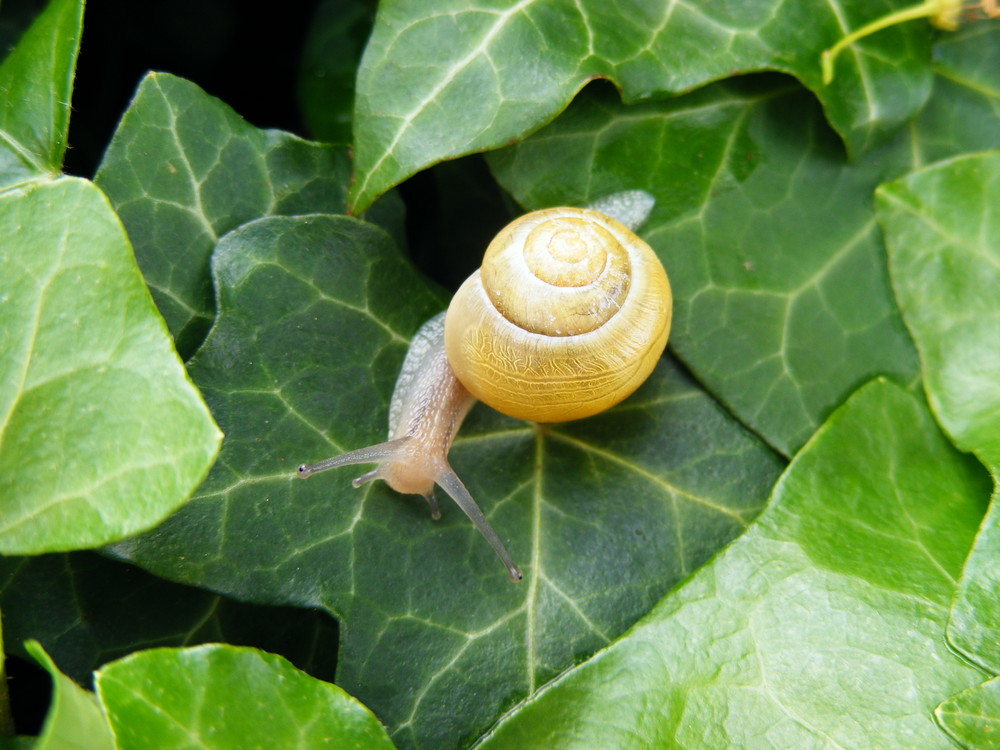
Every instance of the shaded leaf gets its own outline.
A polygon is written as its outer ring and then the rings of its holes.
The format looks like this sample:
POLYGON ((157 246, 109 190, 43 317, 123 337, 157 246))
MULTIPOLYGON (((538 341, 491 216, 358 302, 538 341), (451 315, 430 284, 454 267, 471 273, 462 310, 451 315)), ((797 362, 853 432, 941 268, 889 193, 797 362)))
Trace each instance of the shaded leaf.
POLYGON ((151 747, 193 747, 223 750, 243 750, 247 748, 312 748, 325 746, 388 750, 394 747, 377 719, 363 706, 337 686, 310 678, 280 657, 251 649, 214 644, 187 649, 154 649, 133 654, 103 667, 95 675, 96 690, 112 727, 119 750, 145 750, 151 747))
POLYGON ((0 188, 42 176, 53 176, 59 172, 66 147, 73 79, 81 32, 83 4, 80 0, 51 0, 0 65, 0 188))
POLYGON ((355 82, 358 64, 372 27, 376 8, 376 0, 326 0, 319 4, 312 19, 304 46, 298 83, 298 97, 309 132, 313 138, 327 142, 349 144, 351 140, 355 82))
POLYGON ((340 619, 343 640, 337 681, 374 709, 402 746, 442 748, 457 746, 493 722, 513 702, 612 640, 668 590, 742 530, 758 510, 781 465, 778 459, 724 414, 691 380, 667 361, 629 401, 590 420, 541 428, 501 416, 483 407, 474 409, 451 454, 454 465, 527 575, 524 584, 510 585, 490 549, 456 507, 446 505, 442 521, 432 521, 423 499, 397 496, 379 483, 352 490, 347 470, 301 482, 294 477, 296 464, 385 439, 388 399, 411 334, 444 303, 402 260, 383 231, 350 218, 317 217, 261 219, 226 236, 214 257, 221 316, 190 368, 229 435, 222 457, 193 504, 145 537, 119 544, 115 550, 157 573, 252 599, 324 607, 340 619))
POLYGON ((0 196, 0 233, 7 239, 0 248, 0 277, 5 281, 0 306, 0 549, 5 554, 26 554, 98 546, 151 527, 184 502, 208 470, 218 448, 220 434, 178 360, 135 265, 127 239, 104 197, 88 182, 66 178, 0 196))
POLYGON ((47 4, 46 0, 24 0, 20 2, 8 2, 3 4, 3 11, 0 15, 0 61, 15 47, 17 42, 47 4))
POLYGON ((10 653, 21 653, 20 643, 29 638, 36 639, 74 681, 88 685, 92 671, 107 662, 141 648, 160 646, 189 646, 207 642, 221 642, 255 647, 280 654, 316 678, 332 681, 336 662, 337 627, 325 613, 286 607, 265 607, 233 601, 214 593, 165 581, 131 565, 90 552, 0 559, 0 608, 3 612, 10 653))
POLYGON ((986 489, 981 468, 951 447, 921 404, 894 385, 880 381, 862 389, 835 413, 786 470, 767 509, 747 533, 665 599, 620 641, 561 677, 498 725, 482 748, 644 748, 648 747, 949 748, 931 715, 941 698, 980 680, 980 675, 949 651, 942 636, 956 579, 980 518, 986 489))
POLYGON ((381 2, 372 37, 359 70, 355 116, 356 179, 349 200, 356 209, 364 209, 375 197, 417 171, 443 159, 504 145, 533 131, 557 115, 587 81, 600 76, 615 82, 627 102, 682 93, 737 71, 776 70, 793 74, 821 99, 830 120, 855 154, 865 152, 922 107, 930 91, 927 24, 895 26, 850 47, 838 63, 837 77, 830 87, 820 84, 819 54, 843 34, 907 3, 843 0, 820 5, 806 1, 710 4, 573 2, 569 0, 509 0, 487 6, 460 0, 416 4, 397 1, 381 2))
POLYGON ((25 648, 51 676, 53 686, 50 707, 41 735, 33 746, 37 750, 116 750, 116 745, 109 727, 93 694, 85 690, 60 672, 52 660, 37 642, 29 642, 25 648))
POLYGON ((996 678, 981 685, 969 688, 950 699, 937 708, 935 715, 942 728, 957 742, 960 747, 972 750, 994 750, 1000 747, 1000 678, 996 678))
MULTIPOLYGON (((308 142, 282 131, 257 129, 240 118, 232 109, 188 81, 163 73, 151 73, 143 80, 106 153, 94 181, 107 193, 130 235, 143 275, 185 359, 197 348, 214 319, 215 309, 208 258, 220 236, 239 225, 262 216, 344 212, 349 159, 346 149, 308 142)), ((398 235, 402 233, 402 206, 394 196, 372 208, 370 217, 398 235)))
POLYGON ((0 636, 0 737, 6 737, 14 735, 15 731, 9 695, 6 656, 7 650, 4 646, 9 642, 9 635, 6 631, 6 625, 4 622, 4 631, 0 636))
MULTIPOLYGON (((1000 151, 960 157, 928 167, 878 189, 878 205, 890 252, 891 270, 901 309, 920 352, 928 398, 938 418, 960 447, 977 453, 996 475, 1000 467, 1000 295, 1000 208, 996 205, 1000 187, 1000 151)), ((996 674, 1000 672, 1000 607, 996 595, 1000 580, 996 562, 1000 555, 1000 495, 996 495, 964 570, 949 629, 949 638, 958 650, 996 674)))

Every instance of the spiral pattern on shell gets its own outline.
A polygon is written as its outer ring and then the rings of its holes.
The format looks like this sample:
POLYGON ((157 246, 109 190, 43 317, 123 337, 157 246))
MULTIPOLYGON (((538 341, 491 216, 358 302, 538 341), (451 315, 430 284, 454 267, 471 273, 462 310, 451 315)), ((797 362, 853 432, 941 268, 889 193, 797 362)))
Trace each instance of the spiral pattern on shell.
POLYGON ((449 362, 459 380, 473 395, 504 414, 533 421, 556 422, 580 418, 604 411, 628 396, 650 375, 666 344, 671 322, 671 293, 665 270, 649 246, 620 223, 596 211, 576 208, 553 208, 527 214, 508 225, 489 245, 481 268, 460 287, 449 308, 445 326, 445 343, 449 362))

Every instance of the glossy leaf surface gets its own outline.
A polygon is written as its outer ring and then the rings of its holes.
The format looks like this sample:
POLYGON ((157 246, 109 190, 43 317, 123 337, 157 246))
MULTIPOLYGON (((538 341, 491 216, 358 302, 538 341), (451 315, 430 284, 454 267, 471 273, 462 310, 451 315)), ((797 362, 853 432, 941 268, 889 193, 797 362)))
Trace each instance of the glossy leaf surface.
POLYGON ((327 746, 371 750, 390 750, 394 747, 376 717, 338 687, 309 677, 280 657, 250 649, 212 644, 189 649, 154 649, 134 654, 102 667, 95 676, 98 696, 114 732, 118 750, 146 750, 152 747, 189 747, 210 750, 240 750, 270 747, 303 750, 327 746))
POLYGON ((66 147, 74 67, 79 48, 83 7, 82 0, 53 0, 25 32, 0 65, 0 189, 26 180, 58 174, 66 147))
POLYGON ((939 723, 960 747, 978 750, 994 750, 1000 747, 1000 678, 995 678, 981 685, 969 688, 945 702, 936 710, 935 715, 939 723))
MULTIPOLYGON (((893 278, 902 311, 920 352, 928 397, 940 421, 960 447, 975 453, 991 468, 995 482, 1000 473, 1000 310, 996 291, 1000 282, 1000 210, 995 199, 1000 188, 1000 152, 995 151, 956 158, 927 167, 878 190, 880 217, 887 236, 893 278)), ((1000 496, 997 492, 964 568, 947 635, 957 650, 995 675, 1000 673, 1000 606, 995 595, 1000 584, 996 561, 1000 553, 1000 496)), ((938 709, 939 722, 962 743, 979 734, 985 742, 997 726, 998 706, 996 685, 994 681, 955 697, 938 709)), ((969 747, 989 747, 972 741, 969 747)))
POLYGON ((0 233, 7 238, 0 248, 0 277, 5 281, 0 304, 0 550, 7 554, 33 554, 98 546, 150 528, 183 503, 205 475, 215 455, 221 437, 197 391, 191 386, 140 276, 123 230, 101 193, 91 183, 65 178, 6 193, 0 198, 0 233))
POLYGON ((986 486, 980 467, 950 446, 920 402, 894 385, 878 381, 865 387, 834 415, 786 470, 765 513, 744 535, 656 608, 619 641, 576 669, 570 670, 497 727, 482 748, 712 748, 951 747, 934 723, 931 713, 942 697, 980 680, 980 674, 948 650, 943 635, 955 582, 981 516, 986 486))

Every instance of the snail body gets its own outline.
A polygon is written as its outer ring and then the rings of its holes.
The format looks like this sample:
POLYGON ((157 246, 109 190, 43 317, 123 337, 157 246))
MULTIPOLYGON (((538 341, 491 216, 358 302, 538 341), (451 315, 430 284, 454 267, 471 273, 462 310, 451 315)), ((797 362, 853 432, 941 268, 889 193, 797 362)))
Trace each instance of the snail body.
POLYGON ((397 381, 390 407, 388 441, 299 467, 299 477, 350 464, 379 462, 378 467, 353 481, 355 486, 381 478, 399 493, 424 495, 435 519, 440 517, 433 485, 441 486, 461 507, 501 559, 512 582, 523 575, 446 458, 465 415, 477 399, 507 415, 537 422, 558 422, 590 416, 611 407, 630 395, 648 377, 665 348, 671 321, 671 292, 665 271, 653 251, 630 230, 645 221, 653 202, 644 192, 613 195, 599 206, 605 212, 576 208, 556 208, 528 213, 505 227, 489 245, 481 268, 460 287, 447 311, 426 322, 414 337, 397 381), (614 212, 623 222, 605 215, 614 212))

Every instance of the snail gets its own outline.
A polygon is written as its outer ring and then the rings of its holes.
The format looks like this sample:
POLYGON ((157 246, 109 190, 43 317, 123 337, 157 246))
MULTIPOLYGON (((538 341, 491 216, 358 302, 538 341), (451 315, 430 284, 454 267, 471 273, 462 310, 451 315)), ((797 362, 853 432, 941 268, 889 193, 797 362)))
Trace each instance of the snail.
POLYGON ((379 463, 378 467, 352 481, 355 487, 379 478, 399 493, 423 495, 435 520, 441 517, 433 486, 438 485, 459 505, 500 558, 512 582, 523 577, 506 548, 448 462, 450 445, 476 399, 507 415, 536 422, 559 422, 589 416, 610 408, 631 394, 651 374, 665 347, 671 323, 671 291, 665 270, 651 248, 633 233, 650 212, 654 200, 641 190, 615 194, 587 208, 550 208, 526 214, 505 227, 488 246, 481 268, 462 284, 448 308, 425 323, 412 339, 390 402, 388 441, 298 467, 299 477, 350 464, 379 463))

